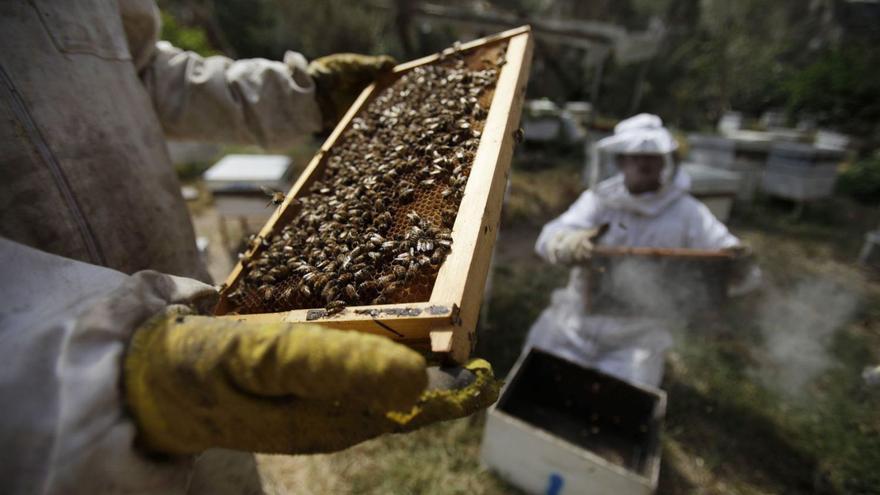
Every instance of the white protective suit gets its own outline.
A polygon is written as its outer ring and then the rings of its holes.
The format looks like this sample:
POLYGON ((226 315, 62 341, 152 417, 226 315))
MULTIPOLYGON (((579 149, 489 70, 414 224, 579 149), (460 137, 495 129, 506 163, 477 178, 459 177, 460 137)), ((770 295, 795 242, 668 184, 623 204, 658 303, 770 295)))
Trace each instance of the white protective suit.
POLYGON ((320 129, 321 117, 305 58, 289 51, 283 63, 259 59, 235 61, 220 56, 204 58, 157 41, 160 25, 158 8, 153 0, 12 0, 0 2, 0 174, 0 236, 56 254, 129 273, 145 269, 208 280, 198 257, 191 222, 166 148, 165 137, 257 144, 273 147, 290 144, 294 138, 320 129))
MULTIPOLYGON (((603 181, 593 190, 588 190, 562 215, 544 226, 536 244, 536 253, 548 259, 548 244, 562 230, 591 229, 607 224, 608 230, 597 243, 606 246, 707 249, 712 250, 736 246, 740 242, 704 205, 689 194, 690 180, 686 173, 664 170, 661 189, 656 192, 634 195, 629 193, 620 174, 603 181)), ((594 367, 629 381, 656 386, 662 378, 665 352, 672 344, 667 321, 636 316, 626 317, 591 314, 585 309, 586 272, 579 267, 573 267, 568 286, 553 292, 550 306, 543 311, 530 330, 524 351, 534 346, 586 366, 594 367)), ((598 142, 599 148, 614 153, 651 152, 669 155, 675 148, 675 142, 656 117, 644 114, 622 122, 615 130, 615 135, 598 142)), ((672 167, 671 156, 666 168, 672 167)))
POLYGON ((189 304, 206 311, 217 300, 214 288, 194 280, 145 271, 130 276, 117 271, 53 255, 0 238, 0 264, 5 272, 0 280, 0 353, 3 363, 0 375, 0 401, 3 405, 0 431, 0 494, 104 494, 109 493, 168 494, 185 493, 192 465, 192 459, 165 460, 145 457, 134 447, 135 423, 124 411, 120 381, 123 354, 130 336, 141 324, 171 304, 189 304))
POLYGON ((260 59, 233 61, 219 56, 205 58, 159 41, 160 15, 154 0, 7 0, 0 4, 0 236, 22 244, 1 241, 0 378, 2 457, 0 493, 172 493, 182 490, 190 467, 142 457, 132 448, 133 424, 124 416, 119 396, 119 368, 125 341, 138 324, 170 303, 202 298, 211 288, 151 272, 128 275, 148 269, 208 281, 208 276, 198 257, 192 226, 165 144, 165 137, 256 144, 271 148, 289 145, 297 137, 320 130, 321 116, 305 58, 289 51, 281 63, 260 59))

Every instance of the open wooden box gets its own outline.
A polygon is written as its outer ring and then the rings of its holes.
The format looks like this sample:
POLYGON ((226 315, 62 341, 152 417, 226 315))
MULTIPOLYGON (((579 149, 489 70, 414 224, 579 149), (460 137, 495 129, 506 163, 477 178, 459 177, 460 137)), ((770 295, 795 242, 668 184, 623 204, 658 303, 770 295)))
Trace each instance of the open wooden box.
POLYGON ((504 479, 528 493, 543 493, 650 494, 656 490, 661 458, 660 438, 666 411, 666 395, 662 390, 621 380, 596 369, 584 367, 533 347, 517 362, 510 374, 498 402, 489 409, 481 450, 481 461, 504 479))
MULTIPOLYGON (((529 26, 515 29, 459 45, 440 53, 399 65, 393 69, 392 80, 419 66, 440 63, 450 54, 461 54, 466 57, 503 55, 505 62, 499 73, 479 143, 452 230, 452 249, 439 269, 429 299, 421 302, 367 306, 351 306, 332 316, 322 308, 296 310, 277 313, 232 314, 227 296, 243 276, 243 264, 239 262, 229 276, 215 312, 217 316, 252 321, 265 320, 319 324, 332 328, 365 332, 384 336, 419 350, 432 352, 438 360, 450 359, 459 363, 467 359, 475 343, 474 334, 485 283, 498 227, 501 207, 519 122, 531 60, 532 44, 529 26)), ((322 174, 328 154, 355 118, 391 82, 384 80, 365 89, 314 157, 260 233, 261 238, 268 238, 289 222, 298 207, 296 198, 307 193, 309 186, 322 174)), ((248 259, 263 247, 258 243, 243 255, 248 259)))
POLYGON ((696 312, 720 308, 727 299, 727 292, 736 255, 730 252, 722 251, 673 248, 631 248, 598 246, 585 267, 588 273, 585 305, 588 311, 599 314, 613 314, 664 317, 686 317, 696 312))

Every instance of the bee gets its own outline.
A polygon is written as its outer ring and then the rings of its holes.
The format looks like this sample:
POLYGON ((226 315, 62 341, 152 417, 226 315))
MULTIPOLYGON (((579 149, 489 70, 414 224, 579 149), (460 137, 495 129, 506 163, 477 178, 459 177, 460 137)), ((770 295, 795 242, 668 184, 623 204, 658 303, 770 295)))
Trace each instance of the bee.
POLYGON ((259 295, 262 299, 267 301, 271 299, 274 295, 274 288, 269 285, 263 285, 258 288, 259 295))
POLYGON ((345 291, 346 296, 353 300, 355 300, 358 296, 358 295, 357 291, 353 285, 349 284, 347 284, 344 289, 345 291))
POLYGON ((421 218, 416 211, 412 210, 410 210, 406 215, 407 219, 409 220, 411 224, 416 225, 420 223, 421 222, 421 218))
POLYGON ((400 282, 392 282, 384 287, 382 291, 383 295, 385 293, 392 294, 396 292, 402 288, 402 283, 400 282))
POLYGON ((329 281, 329 277, 323 273, 316 276, 313 281, 312 286, 316 290, 322 289, 329 281))
POLYGON ((443 225, 450 228, 454 225, 457 215, 455 211, 450 209, 445 209, 441 211, 441 221, 443 225))
POLYGON ((332 284, 328 283, 321 292, 321 296, 326 300, 333 300, 338 292, 338 289, 332 284))
POLYGON ((281 192, 265 186, 261 186, 261 191, 271 199, 267 202, 266 207, 273 205, 277 206, 283 203, 286 197, 285 193, 281 192))
POLYGON ((325 311, 326 309, 328 315, 333 315, 338 313, 342 311, 346 306, 346 302, 339 300, 335 300, 330 302, 325 306, 325 311))
POLYGON ((227 296, 229 301, 238 306, 242 305, 244 301, 245 296, 240 288, 231 293, 227 296))
POLYGON ((423 252, 428 252, 434 250, 434 244, 432 240, 428 239, 420 239, 417 244, 417 250, 423 252))
POLYGON ((445 253, 441 250, 437 250, 432 253, 430 263, 435 266, 440 265, 443 261, 445 257, 445 253))
POLYGON ((399 199, 401 203, 408 203, 412 201, 415 192, 413 188, 405 188, 400 191, 399 195, 399 199))

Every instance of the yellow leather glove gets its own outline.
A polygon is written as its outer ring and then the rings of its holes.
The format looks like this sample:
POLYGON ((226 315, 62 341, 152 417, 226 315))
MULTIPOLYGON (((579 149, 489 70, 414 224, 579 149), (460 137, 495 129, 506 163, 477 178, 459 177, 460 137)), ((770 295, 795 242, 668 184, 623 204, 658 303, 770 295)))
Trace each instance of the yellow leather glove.
POLYGON ((382 73, 390 71, 396 64, 395 59, 386 55, 374 56, 346 53, 339 53, 315 59, 309 65, 307 71, 316 83, 316 97, 322 113, 323 124, 325 130, 332 129, 345 113, 360 93, 382 73))
POLYGON ((379 336, 326 329, 311 325, 241 322, 169 311, 149 321, 134 333, 123 365, 126 402, 139 428, 139 442, 150 451, 171 454, 194 454, 213 447, 257 452, 297 454, 336 451, 385 433, 405 431, 436 421, 466 416, 495 402, 499 387, 487 362, 474 362, 463 372, 470 377, 463 382, 429 387, 425 359, 418 353, 379 336))

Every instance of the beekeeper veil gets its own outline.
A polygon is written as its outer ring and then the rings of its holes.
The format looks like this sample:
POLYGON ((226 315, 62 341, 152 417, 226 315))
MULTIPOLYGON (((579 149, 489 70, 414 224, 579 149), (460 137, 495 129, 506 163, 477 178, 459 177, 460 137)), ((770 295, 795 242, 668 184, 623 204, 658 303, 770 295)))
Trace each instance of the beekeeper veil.
MULTIPOLYGON (((613 135, 598 141, 593 147, 592 154, 593 163, 600 164, 600 159, 610 156, 612 160, 619 154, 639 154, 654 153, 662 155, 665 163, 661 178, 661 188, 672 183, 677 172, 677 166, 672 153, 678 148, 678 144, 669 131, 664 127, 659 116, 651 114, 642 113, 619 122, 615 127, 613 135)), ((591 184, 596 184, 599 180, 600 166, 593 166, 592 171, 591 184)))

